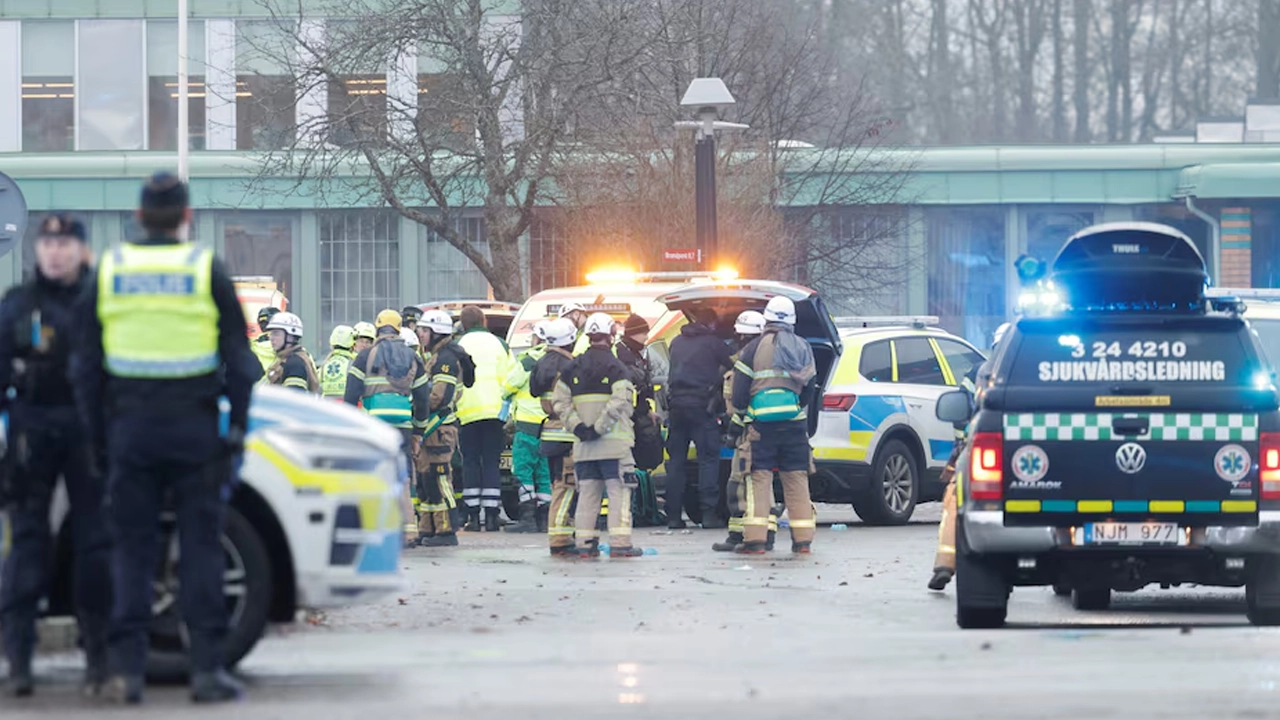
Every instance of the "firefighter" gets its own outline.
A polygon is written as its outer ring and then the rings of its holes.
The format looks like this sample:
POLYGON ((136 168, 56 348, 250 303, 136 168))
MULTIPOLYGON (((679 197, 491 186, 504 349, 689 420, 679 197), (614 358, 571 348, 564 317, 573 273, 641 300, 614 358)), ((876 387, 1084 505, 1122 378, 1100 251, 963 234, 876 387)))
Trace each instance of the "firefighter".
POLYGON ((469 355, 453 338, 453 321, 447 312, 432 309, 420 316, 416 327, 424 349, 430 353, 430 374, 429 415, 424 422, 415 426, 421 433, 421 441, 415 462, 422 513, 419 518, 420 545, 429 547, 456 546, 458 542, 450 512, 457 506, 452 475, 452 458, 458 447, 457 402, 474 380, 475 367, 469 355))
POLYGON ((260 309, 256 318, 261 334, 251 343, 251 347, 261 364, 264 373, 276 361, 276 353, 272 345, 267 325, 275 314, 280 312, 279 308, 272 306, 267 306, 260 309))
POLYGON ((266 327, 277 359, 267 370, 263 383, 280 386, 317 394, 321 391, 320 382, 312 359, 300 342, 303 335, 303 324, 298 316, 289 312, 280 312, 273 315, 266 327))
POLYGON ((635 389, 630 372, 612 353, 615 321, 605 313, 595 313, 585 322, 584 331, 590 342, 589 349, 562 369, 553 393, 553 409, 566 430, 570 430, 579 440, 573 450, 576 484, 579 494, 576 512, 575 535, 585 543, 575 551, 579 558, 597 558, 600 552, 597 521, 606 487, 611 499, 608 512, 609 558, 640 557, 644 552, 631 544, 631 495, 638 482, 635 471, 624 472, 624 462, 630 457, 634 440, 632 417, 635 407, 635 389))
POLYGON ((547 353, 546 332, 549 321, 543 320, 535 324, 533 331, 534 345, 528 350, 520 354, 504 385, 505 402, 514 407, 515 435, 512 448, 512 465, 514 474, 520 483, 519 492, 520 505, 518 522, 504 528, 505 532, 520 533, 547 532, 538 509, 549 504, 551 496, 551 484, 547 459, 541 455, 539 445, 539 431, 547 416, 538 400, 529 391, 530 378, 536 363, 547 353))
POLYGON ((363 321, 354 324, 354 333, 355 341, 352 349, 353 355, 357 355, 372 346, 377 336, 376 329, 372 323, 363 321))
POLYGON ((529 388, 532 395, 540 399, 543 410, 548 416, 540 431, 540 453, 547 458, 551 483, 551 498, 548 506, 539 510, 539 514, 547 517, 539 522, 547 526, 550 554, 554 557, 576 557, 573 522, 568 513, 576 491, 574 471, 573 446, 577 439, 573 433, 566 430, 552 404, 552 396, 561 372, 573 359, 571 350, 577 338, 577 329, 572 320, 563 317, 549 322, 546 331, 548 349, 543 358, 536 363, 531 375, 529 388))
MULTIPOLYGON (((404 447, 409 467, 413 468, 416 447, 415 426, 425 424, 430 414, 430 377, 417 354, 403 342, 399 332, 402 320, 400 314, 390 308, 379 313, 375 321, 377 339, 371 347, 361 352, 350 364, 344 400, 348 405, 361 406, 372 415, 399 429, 404 437, 404 447)), ((401 496, 401 503, 404 520, 404 542, 406 547, 417 546, 418 529, 410 496, 409 478, 405 478, 401 496)))
MULTIPOLYGON (((943 511, 939 526, 939 533, 933 573, 928 585, 929 590, 943 591, 955 575, 955 527, 957 511, 955 476, 958 460, 967 444, 966 427, 958 424, 953 429, 955 439, 952 453, 939 478, 946 484, 943 501, 943 511)), ((961 381, 961 389, 970 393, 976 403, 980 386, 985 385, 983 378, 989 367, 985 363, 973 367, 961 381)), ((994 333, 992 345, 993 354, 1009 327, 1009 323, 1003 323, 994 333)))
POLYGON ((422 317, 423 312, 419 307, 412 305, 408 305, 401 309, 402 324, 401 327, 412 331, 416 330, 418 321, 422 317))
MULTIPOLYGON (((712 549, 718 552, 732 552, 744 541, 743 520, 746 508, 746 489, 751 468, 751 447, 746 435, 747 421, 741 409, 735 409, 731 401, 733 374, 732 370, 725 374, 724 393, 729 421, 725 423, 727 444, 734 449, 731 471, 726 488, 726 498, 729 512, 728 535, 725 541, 713 544, 712 549)), ((745 311, 737 317, 734 325, 739 348, 744 347, 763 332, 766 322, 764 316, 756 311, 745 311)), ((766 550, 773 550, 777 529, 777 513, 770 509, 766 550)), ((733 359, 736 364, 737 358, 736 354, 733 359)))
POLYGON ((809 494, 810 447, 807 426, 807 410, 816 388, 816 370, 812 350, 807 341, 795 335, 796 311, 791 299, 780 296, 769 301, 764 312, 766 323, 763 333, 741 350, 735 366, 731 403, 736 408, 746 408, 751 427, 746 431, 751 447, 751 482, 746 491, 746 509, 744 519, 744 542, 735 551, 744 554, 763 554, 766 550, 774 467, 779 470, 785 503, 790 517, 793 554, 810 554, 816 526, 814 509, 809 494))
POLYGON ((346 381, 350 363, 355 358, 356 331, 352 326, 338 325, 331 331, 330 342, 331 351, 322 362, 320 372, 321 395, 326 399, 342 401, 345 394, 346 381))

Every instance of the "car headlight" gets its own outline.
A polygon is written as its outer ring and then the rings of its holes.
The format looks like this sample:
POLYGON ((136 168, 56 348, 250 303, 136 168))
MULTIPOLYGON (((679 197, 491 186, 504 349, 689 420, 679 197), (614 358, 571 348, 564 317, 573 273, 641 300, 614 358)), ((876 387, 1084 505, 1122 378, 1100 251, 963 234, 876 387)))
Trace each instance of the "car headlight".
POLYGON ((405 462, 402 453, 391 454, 381 447, 352 436, 293 427, 279 427, 262 431, 265 440, 298 465, 311 470, 366 473, 378 475, 385 478, 401 478, 400 463, 405 462))

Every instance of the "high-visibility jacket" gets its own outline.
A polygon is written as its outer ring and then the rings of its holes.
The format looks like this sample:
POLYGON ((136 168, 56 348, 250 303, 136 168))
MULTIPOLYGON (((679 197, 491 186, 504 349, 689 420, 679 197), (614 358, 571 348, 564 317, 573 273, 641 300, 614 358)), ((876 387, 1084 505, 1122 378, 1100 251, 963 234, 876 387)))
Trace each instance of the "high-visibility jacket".
POLYGON ((460 423, 464 425, 483 420, 498 419, 502 410, 504 384, 513 362, 509 351, 503 342, 485 329, 477 328, 463 334, 456 342, 471 356, 475 366, 474 384, 463 393, 457 404, 457 413, 460 423))
POLYGON ((250 343, 252 350, 259 360, 263 367, 264 372, 269 369, 276 359, 276 353, 272 345, 268 334, 264 333, 250 343))
POLYGON ((350 365, 356 355, 350 350, 335 347, 323 361, 319 372, 321 388, 321 394, 324 398, 341 401, 344 397, 350 365))
POLYGON ((537 434, 538 428, 547 417, 542 407, 541 400, 531 394, 529 387, 532 372, 537 363, 547 352, 546 345, 538 345, 524 352, 518 357, 505 381, 504 398, 512 401, 514 416, 518 429, 524 428, 532 434, 537 434))
POLYGON ((213 252, 207 249, 187 244, 163 245, 126 244, 119 245, 104 257, 99 270, 97 311, 102 328, 105 368, 116 377, 170 379, 195 377, 216 372, 220 366, 218 312, 211 290, 213 252), (167 338, 163 345, 146 341, 157 336, 167 338))

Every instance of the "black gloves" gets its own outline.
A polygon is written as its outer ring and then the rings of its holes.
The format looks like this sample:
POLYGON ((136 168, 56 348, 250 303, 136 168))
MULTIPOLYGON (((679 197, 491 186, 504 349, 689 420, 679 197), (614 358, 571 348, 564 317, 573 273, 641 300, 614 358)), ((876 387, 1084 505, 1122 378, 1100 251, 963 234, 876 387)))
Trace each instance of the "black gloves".
POLYGON ((581 422, 573 431, 575 436, 580 440, 585 442, 595 440, 600 438, 600 434, 591 426, 581 422))
POLYGON ((237 457, 243 454, 244 449, 245 437, 244 430, 232 424, 223 439, 226 456, 231 457, 237 457))

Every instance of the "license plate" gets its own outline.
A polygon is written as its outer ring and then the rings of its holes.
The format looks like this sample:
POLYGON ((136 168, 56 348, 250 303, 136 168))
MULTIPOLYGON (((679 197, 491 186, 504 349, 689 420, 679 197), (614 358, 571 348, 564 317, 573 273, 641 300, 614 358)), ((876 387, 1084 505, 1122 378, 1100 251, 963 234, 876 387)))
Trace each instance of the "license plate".
POLYGON ((1187 544, 1187 533, 1177 523, 1157 522, 1135 523, 1088 523, 1074 529, 1073 545, 1170 545, 1183 546, 1187 544))
POLYGON ((512 456, 507 455, 501 455, 499 464, 500 470, 511 470, 513 466, 512 456))

